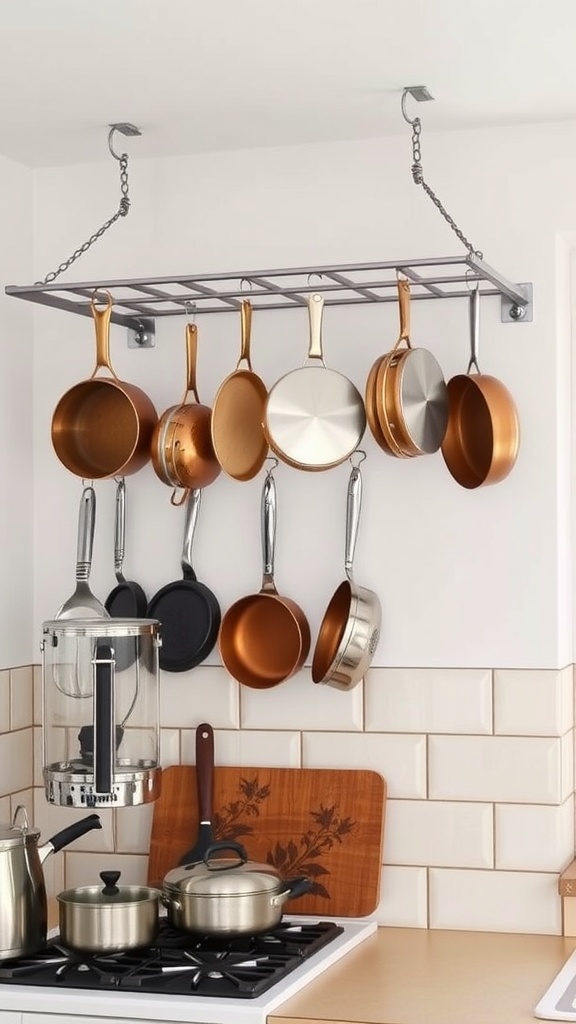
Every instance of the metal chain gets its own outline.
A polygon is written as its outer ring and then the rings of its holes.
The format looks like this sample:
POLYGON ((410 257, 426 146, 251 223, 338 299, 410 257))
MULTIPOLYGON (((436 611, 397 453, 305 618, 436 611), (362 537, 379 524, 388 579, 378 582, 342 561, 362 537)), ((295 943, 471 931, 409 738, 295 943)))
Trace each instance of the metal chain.
POLYGON ((60 264, 57 270, 47 274, 43 281, 36 281, 35 285, 44 285, 53 281, 68 268, 96 242, 118 219, 127 215, 130 207, 128 173, 128 157, 126 152, 119 157, 120 169, 121 195, 119 207, 116 213, 109 219, 79 247, 75 250, 69 258, 60 264))
POLYGON ((413 128, 412 137, 412 148, 413 164, 411 169, 414 182, 422 187, 467 250, 482 259, 484 254, 480 251, 474 248, 472 244, 455 222, 431 188, 424 179, 421 161, 420 135, 421 131, 421 119, 417 117, 410 122, 413 128))

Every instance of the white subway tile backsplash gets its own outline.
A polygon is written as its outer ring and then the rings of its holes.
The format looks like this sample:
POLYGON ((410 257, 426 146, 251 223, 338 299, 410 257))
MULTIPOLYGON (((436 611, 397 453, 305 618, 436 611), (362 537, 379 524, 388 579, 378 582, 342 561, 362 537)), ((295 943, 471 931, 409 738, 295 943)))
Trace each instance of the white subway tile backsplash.
MULTIPOLYGON (((34 817, 34 796, 35 792, 33 788, 28 789, 15 793, 10 796, 10 817, 13 818, 18 806, 23 806, 28 817, 29 824, 37 826, 34 817)), ((45 834, 40 841, 44 841, 48 838, 45 834)))
POLYGON ((121 884, 146 884, 148 857, 143 855, 110 853, 103 854, 72 852, 66 852, 64 856, 65 862, 65 882, 66 888, 89 885, 98 885, 100 881, 100 872, 106 870, 117 870, 121 872, 121 884))
POLYGON ((0 673, 0 734, 10 731, 10 674, 9 670, 2 670, 0 673))
POLYGON ((492 732, 492 674, 490 670, 443 669, 399 669, 371 668, 365 678, 365 728, 370 731, 433 733, 488 734, 492 732))
POLYGON ((488 871, 429 868, 430 928, 545 934, 561 934, 561 901, 557 893, 557 874, 505 871, 488 871))
POLYGON ((559 738, 513 737, 478 737, 430 736, 429 741, 429 795, 430 799, 489 801, 519 803, 562 803, 562 767, 561 742, 559 738))
POLYGON ((366 920, 376 920, 380 926, 399 927, 426 928, 428 923, 427 896, 427 869, 422 867, 385 866, 381 878, 381 892, 378 906, 372 914, 367 916, 366 920))
POLYGON ((575 765, 574 730, 570 730, 561 737, 561 797, 562 801, 566 800, 570 794, 574 792, 575 784, 575 765))
POLYGON ((116 850, 121 853, 127 853, 148 854, 149 850, 154 803, 132 807, 117 808, 115 812, 116 834, 116 850))
POLYGON ((560 736, 574 726, 574 699, 573 666, 557 671, 535 670, 495 670, 494 675, 494 730, 496 734, 513 735, 560 736))
POLYGON ((42 728, 38 726, 34 726, 33 731, 33 746, 34 768, 34 786, 44 787, 43 772, 43 737, 42 728))
POLYGON ((316 768, 372 769, 383 775, 387 782, 388 797, 403 798, 424 798, 426 794, 426 740, 425 736, 366 733, 303 732, 303 767, 316 768))
POLYGON ((31 666, 10 669, 10 689, 11 705, 10 726, 11 730, 21 729, 33 726, 33 672, 31 666))
POLYGON ((33 745, 32 728, 0 734, 0 765, 3 769, 0 773, 0 796, 30 788, 33 783, 33 745))
MULTIPOLYGON (((226 765, 276 767, 301 767, 300 748, 300 734, 296 732, 282 731, 244 730, 214 730, 215 764, 226 765)), ((182 730, 182 764, 195 764, 195 730, 182 730)))
POLYGON ((160 682, 160 723, 162 727, 183 728, 193 728, 205 721, 210 722, 214 728, 236 728, 239 724, 238 697, 238 683, 230 677, 222 667, 200 665, 188 672, 178 673, 162 672, 160 682))
POLYGON ((10 796, 5 796, 0 798, 0 823, 5 824, 9 823, 12 819, 11 805, 10 796))
POLYGON ((41 665, 33 665, 33 723, 36 727, 42 724, 43 709, 42 708, 42 669, 41 665))
POLYGON ((179 764, 181 762, 180 747, 180 742, 181 734, 179 730, 162 728, 160 731, 160 763, 162 767, 179 764))
POLYGON ((495 833, 496 867, 500 869, 553 872, 561 872, 574 855, 574 800, 573 796, 558 806, 540 806, 505 804, 497 804, 495 808, 495 833))
POLYGON ((327 685, 313 684, 309 668, 304 668, 298 675, 271 689, 258 690, 240 686, 241 728, 246 729, 260 729, 334 731, 361 731, 363 724, 363 684, 356 685, 351 691, 341 691, 327 685))
POLYGON ((385 864, 489 868, 493 866, 493 813, 491 804, 416 800, 387 800, 384 851, 385 864))

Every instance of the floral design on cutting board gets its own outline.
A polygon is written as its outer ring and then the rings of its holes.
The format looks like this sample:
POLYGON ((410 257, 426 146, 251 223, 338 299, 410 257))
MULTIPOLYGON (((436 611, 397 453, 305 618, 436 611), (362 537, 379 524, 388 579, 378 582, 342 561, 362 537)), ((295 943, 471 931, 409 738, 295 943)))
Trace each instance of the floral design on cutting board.
MULTIPOLYGON (((285 845, 279 842, 266 855, 266 862, 274 866, 286 878, 304 874, 313 882, 308 894, 330 899, 330 893, 324 883, 330 872, 320 859, 337 844, 341 844, 355 829, 358 824, 349 817, 341 817, 337 803, 327 807, 320 803, 319 809, 309 811, 314 824, 302 834, 298 843, 291 838, 285 845)), ((213 823, 215 836, 219 841, 234 840, 254 834, 255 826, 244 819, 260 816, 259 806, 270 796, 270 785, 260 786, 258 776, 251 779, 240 778, 240 797, 226 805, 220 812, 215 814, 213 823)))

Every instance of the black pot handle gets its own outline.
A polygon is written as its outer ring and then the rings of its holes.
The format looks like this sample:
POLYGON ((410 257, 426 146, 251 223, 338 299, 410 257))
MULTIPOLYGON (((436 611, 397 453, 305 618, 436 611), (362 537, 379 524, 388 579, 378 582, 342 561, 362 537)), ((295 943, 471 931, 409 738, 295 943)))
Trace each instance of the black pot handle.
POLYGON ((218 871, 229 870, 233 867, 237 867, 247 862, 248 856, 244 847, 240 844, 233 841, 224 841, 211 844, 207 849, 203 859, 209 871, 218 871), (217 858, 214 864, 208 863, 214 854, 225 850, 229 850, 237 854, 239 859, 237 865, 231 865, 228 864, 218 867, 217 858))
POLYGON ((286 888, 289 894, 286 898, 289 900, 296 898, 310 891, 312 887, 312 880, 305 876, 300 876, 284 880, 283 884, 286 888))
POLYGON ((91 830, 102 828, 101 821, 99 815, 94 813, 66 827, 51 838, 49 842, 55 853, 91 830))

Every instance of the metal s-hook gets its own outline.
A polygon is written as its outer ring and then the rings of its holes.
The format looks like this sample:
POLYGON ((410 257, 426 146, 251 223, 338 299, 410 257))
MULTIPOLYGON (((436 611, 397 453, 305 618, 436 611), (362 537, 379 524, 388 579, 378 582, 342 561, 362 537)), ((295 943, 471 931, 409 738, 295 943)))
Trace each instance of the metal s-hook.
POLYGON ((273 463, 273 465, 267 468, 266 475, 266 479, 270 478, 275 469, 277 469, 279 465, 279 459, 275 456, 267 456, 265 461, 273 463))
POLYGON ((409 86, 403 89, 401 100, 401 112, 406 122, 412 126, 419 122, 418 117, 412 119, 408 116, 406 108, 406 103, 408 95, 418 102, 430 101, 434 99, 426 86, 409 86))
POLYGON ((195 324, 197 309, 197 302, 186 299, 184 305, 185 305, 186 315, 189 321, 191 317, 191 323, 195 324))
POLYGON ((358 469, 361 464, 367 459, 367 454, 363 449, 357 448, 352 454, 349 458, 349 462, 354 469, 358 469), (354 456, 361 456, 356 465, 353 461, 354 456))
POLYGON ((109 125, 110 129, 108 136, 108 147, 111 154, 117 161, 126 160, 128 155, 125 153, 118 155, 113 148, 112 141, 115 131, 118 131, 125 136, 140 136, 142 133, 138 127, 130 123, 115 123, 109 125))

